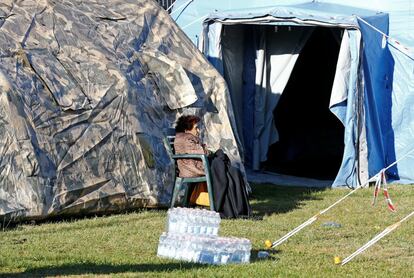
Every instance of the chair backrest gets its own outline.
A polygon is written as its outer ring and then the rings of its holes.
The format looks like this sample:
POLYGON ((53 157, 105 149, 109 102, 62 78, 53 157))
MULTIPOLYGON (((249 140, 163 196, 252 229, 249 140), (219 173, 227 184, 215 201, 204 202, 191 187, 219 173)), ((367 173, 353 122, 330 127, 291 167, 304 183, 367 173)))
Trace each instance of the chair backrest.
POLYGON ((166 136, 166 142, 168 149, 169 147, 170 154, 175 154, 174 144, 175 136, 176 135, 170 135, 166 136))
POLYGON ((175 153, 174 143, 176 132, 174 128, 170 127, 168 128, 166 128, 162 131, 164 131, 164 140, 163 140, 167 148, 167 150, 171 158, 173 158, 173 156, 175 153))
POLYGON ((178 169, 177 162, 178 159, 198 159, 202 161, 205 169, 209 169, 209 165, 207 156, 204 154, 175 154, 174 144, 175 136, 176 135, 168 135, 164 138, 164 142, 167 147, 167 150, 170 156, 175 162, 175 168, 177 176, 179 171, 178 169))
POLYGON ((178 165, 177 164, 177 159, 173 156, 175 156, 175 152, 174 145, 175 135, 168 135, 164 137, 164 145, 166 145, 167 149, 167 151, 171 159, 174 160, 174 164, 173 162, 175 177, 173 178, 178 177, 179 173, 178 165))

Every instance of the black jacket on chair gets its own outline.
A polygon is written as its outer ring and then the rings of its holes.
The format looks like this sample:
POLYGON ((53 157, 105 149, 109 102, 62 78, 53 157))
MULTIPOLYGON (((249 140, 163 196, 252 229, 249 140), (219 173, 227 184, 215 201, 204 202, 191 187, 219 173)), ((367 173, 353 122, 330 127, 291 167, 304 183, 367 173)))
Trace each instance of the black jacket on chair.
POLYGON ((210 169, 211 173, 216 211, 220 213, 221 217, 228 218, 248 217, 251 216, 251 208, 248 199, 245 182, 239 169, 232 166, 228 156, 221 150, 219 150, 213 155, 210 169))

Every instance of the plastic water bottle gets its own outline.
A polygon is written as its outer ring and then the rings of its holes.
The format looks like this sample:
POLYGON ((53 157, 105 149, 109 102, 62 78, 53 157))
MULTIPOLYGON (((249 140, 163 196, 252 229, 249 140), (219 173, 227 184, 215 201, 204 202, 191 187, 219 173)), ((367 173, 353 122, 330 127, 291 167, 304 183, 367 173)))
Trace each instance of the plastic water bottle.
POLYGON ((221 219, 218 213, 211 211, 195 209, 181 208, 173 208, 168 211, 167 216, 167 224, 166 228, 168 233, 178 233, 201 234, 217 236, 221 219))
POLYGON ((193 246, 194 250, 194 254, 192 262, 200 262, 200 256, 202 249, 203 245, 202 244, 202 240, 201 240, 198 238, 194 241, 193 246))
POLYGON ((228 263, 234 248, 232 248, 233 246, 232 241, 229 239, 224 238, 221 240, 217 242, 220 244, 218 251, 219 255, 219 264, 226 264, 228 263))
POLYGON ((166 237, 167 237, 166 233, 164 233, 160 236, 159 243, 157 253, 158 256, 162 257, 166 257, 167 255, 167 250, 166 237))
POLYGON ((215 213, 212 218, 213 224, 213 229, 212 234, 214 235, 218 235, 219 228, 221 220, 220 215, 217 213, 215 213))
POLYGON ((231 263, 242 263, 245 257, 245 252, 242 247, 240 243, 241 242, 238 242, 235 247, 231 257, 230 260, 231 263))
POLYGON ((160 237, 157 253, 158 256, 198 263, 211 264, 244 263, 250 261, 251 244, 249 240, 245 239, 235 238, 219 237, 218 235, 221 219, 218 213, 204 209, 172 208, 167 213, 167 223, 166 225, 167 233, 163 233, 160 237))
POLYGON ((250 262, 251 248, 251 242, 247 239, 242 239, 242 244, 243 248, 242 248, 244 252, 244 257, 242 261, 242 263, 248 263, 250 262))
POLYGON ((204 240, 202 244, 202 248, 201 249, 199 262, 205 264, 213 264, 214 262, 214 252, 212 244, 213 243, 208 240, 204 240))

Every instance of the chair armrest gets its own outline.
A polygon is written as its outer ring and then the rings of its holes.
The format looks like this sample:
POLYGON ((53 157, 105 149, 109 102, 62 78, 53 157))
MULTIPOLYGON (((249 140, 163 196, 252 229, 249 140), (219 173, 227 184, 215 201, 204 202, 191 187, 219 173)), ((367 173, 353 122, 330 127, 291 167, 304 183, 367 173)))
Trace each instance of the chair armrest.
POLYGON ((171 158, 176 159, 205 159, 208 157, 204 154, 176 154, 171 156, 173 157, 171 158))

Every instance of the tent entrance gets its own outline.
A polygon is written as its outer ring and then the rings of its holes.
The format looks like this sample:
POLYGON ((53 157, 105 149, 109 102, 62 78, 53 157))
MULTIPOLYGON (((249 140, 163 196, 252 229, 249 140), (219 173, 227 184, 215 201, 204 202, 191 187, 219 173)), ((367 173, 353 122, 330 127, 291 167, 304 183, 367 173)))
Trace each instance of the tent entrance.
POLYGON ((315 29, 300 54, 289 80, 276 108, 273 112, 276 126, 279 133, 279 141, 269 147, 267 161, 263 163, 264 168, 270 171, 298 176, 303 176, 322 179, 334 179, 340 167, 344 149, 344 126, 329 109, 329 104, 339 50, 339 44, 333 32, 340 31, 320 27, 315 29))
POLYGON ((255 168, 255 156, 259 157, 260 169, 283 174, 313 178, 334 180, 340 167, 344 150, 344 126, 329 109, 329 105, 341 41, 342 28, 286 26, 256 26, 236 25, 234 26, 224 26, 223 47, 224 76, 228 84, 233 102, 238 131, 243 145, 243 152, 247 168, 255 168), (275 41, 275 28, 279 29, 278 37, 288 39, 293 35, 281 35, 280 32, 300 32, 301 38, 292 43, 275 41), (259 51, 266 51, 270 57, 262 69, 258 68, 259 51), (282 69, 278 69, 276 75, 287 78, 282 85, 274 80, 275 74, 270 71, 272 67, 283 67, 283 62, 287 65, 282 69), (275 60, 275 65, 271 63, 273 56, 282 57, 289 55, 296 58, 292 60, 275 60), (258 74, 261 70, 270 73, 266 78, 258 79, 258 74), (267 130, 264 141, 257 139, 259 133, 267 130), (257 36, 258 29, 266 33, 265 38, 257 36), (260 39, 266 41, 264 48, 257 43, 260 39), (260 147, 265 149, 260 151, 265 155, 257 155, 260 147), (289 63, 291 69, 286 73, 289 63), (251 45, 254 40, 257 45, 251 45), (280 48, 281 43, 286 47, 280 48), (264 94, 268 95, 261 99, 264 94))

